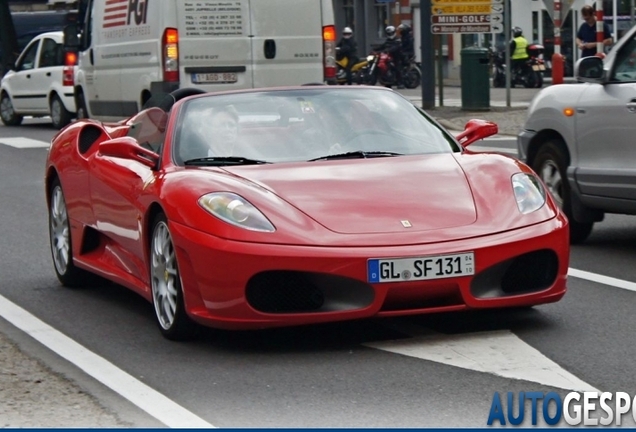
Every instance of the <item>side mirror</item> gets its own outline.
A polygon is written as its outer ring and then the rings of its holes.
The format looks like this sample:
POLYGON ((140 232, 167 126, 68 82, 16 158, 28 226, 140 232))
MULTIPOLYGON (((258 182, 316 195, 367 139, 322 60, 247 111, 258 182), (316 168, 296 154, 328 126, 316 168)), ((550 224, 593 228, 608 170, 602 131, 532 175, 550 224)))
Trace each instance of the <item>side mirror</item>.
POLYGON ((63 46, 65 51, 78 51, 80 46, 79 31, 77 24, 70 24, 65 26, 63 31, 64 35, 63 40, 63 46))
POLYGON ((494 135, 498 133, 498 125, 489 121, 477 119, 471 119, 466 123, 464 131, 455 137, 460 143, 461 145, 465 147, 478 140, 494 135))
POLYGON ((101 155, 120 158, 137 161, 152 169, 156 168, 160 157, 157 153, 142 147, 138 143, 134 138, 128 137, 121 137, 99 143, 99 152, 101 155))
POLYGON ((577 81, 581 82, 598 83, 602 83, 605 81, 604 62, 599 56, 591 56, 589 57, 585 57, 578 60, 575 66, 575 74, 577 81))

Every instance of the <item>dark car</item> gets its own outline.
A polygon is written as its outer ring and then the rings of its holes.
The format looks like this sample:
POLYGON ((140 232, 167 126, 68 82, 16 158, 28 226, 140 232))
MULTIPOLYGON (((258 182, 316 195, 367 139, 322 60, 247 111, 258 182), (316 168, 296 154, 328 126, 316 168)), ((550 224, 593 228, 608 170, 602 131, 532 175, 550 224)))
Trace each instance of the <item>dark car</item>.
MULTIPOLYGON (((45 32, 61 31, 66 25, 77 22, 78 14, 76 10, 48 11, 26 12, 14 12, 11 14, 17 37, 18 52, 14 54, 16 59, 19 54, 34 37, 45 32)), ((2 48, 0 46, 0 66, 4 64, 2 48)), ((2 70, 0 76, 4 75, 7 71, 1 66, 2 70)), ((4 36, 1 33, 0 37, 4 36)))

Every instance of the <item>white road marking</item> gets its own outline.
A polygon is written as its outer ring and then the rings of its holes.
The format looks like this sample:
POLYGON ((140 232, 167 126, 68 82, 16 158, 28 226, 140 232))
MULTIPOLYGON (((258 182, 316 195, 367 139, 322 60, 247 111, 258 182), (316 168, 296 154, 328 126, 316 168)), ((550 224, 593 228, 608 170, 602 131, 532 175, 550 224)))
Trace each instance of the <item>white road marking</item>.
POLYGON ((13 147, 22 149, 27 148, 47 148, 50 146, 50 142, 43 141, 22 137, 4 137, 0 139, 0 144, 4 144, 13 147))
POLYGON ((399 354, 423 359, 462 368, 491 374, 511 379, 530 381, 554 387, 577 391, 600 391, 567 371, 519 338, 508 330, 451 335, 420 336, 408 339, 370 343, 364 345, 374 348, 399 354))
POLYGON ((587 280, 619 288, 636 292, 636 283, 627 281, 620 279, 580 270, 569 268, 568 271, 568 276, 572 276, 578 278, 587 280))
POLYGON ((0 295, 0 315, 9 322, 35 339, 42 344, 81 369, 91 376, 116 392, 167 426, 173 428, 213 428, 214 426, 127 373, 120 369, 110 362, 87 349, 4 297, 0 295))
POLYGON ((475 152, 497 152, 517 155, 517 150, 515 149, 500 147, 483 146, 475 144, 471 144, 467 149, 475 152))

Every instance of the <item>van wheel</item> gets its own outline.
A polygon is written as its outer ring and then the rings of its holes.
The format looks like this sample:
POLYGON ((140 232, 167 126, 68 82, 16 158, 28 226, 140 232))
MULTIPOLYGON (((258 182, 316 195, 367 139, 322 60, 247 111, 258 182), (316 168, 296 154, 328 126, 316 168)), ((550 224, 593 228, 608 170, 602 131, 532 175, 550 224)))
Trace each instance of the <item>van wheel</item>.
POLYGON ((15 113, 11 100, 7 93, 3 93, 0 99, 0 117, 3 123, 7 126, 17 126, 22 123, 23 117, 15 113))
POLYGON ((60 129, 69 124, 72 117, 71 113, 67 110, 62 101, 57 94, 54 94, 50 101, 50 113, 53 125, 56 129, 60 129))
POLYGON ((76 105, 77 103, 76 112, 76 118, 79 119, 84 119, 89 118, 85 100, 83 93, 79 93, 76 98, 76 105))
POLYGON ((578 222, 572 217, 571 190, 566 176, 567 164, 567 159, 563 151, 555 140, 549 140, 540 147, 532 167, 539 175, 547 187, 553 198, 566 215, 568 217, 570 229, 570 242, 574 244, 582 242, 590 235, 593 227, 593 222, 578 222))

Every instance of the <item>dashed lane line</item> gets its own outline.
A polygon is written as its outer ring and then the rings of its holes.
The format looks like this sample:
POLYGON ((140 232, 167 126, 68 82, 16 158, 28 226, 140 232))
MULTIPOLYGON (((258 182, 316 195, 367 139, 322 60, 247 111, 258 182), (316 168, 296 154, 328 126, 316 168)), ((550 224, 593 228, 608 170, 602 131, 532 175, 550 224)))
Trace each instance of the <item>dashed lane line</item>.
POLYGON ((50 148, 50 142, 42 141, 24 137, 4 137, 0 139, 0 144, 2 144, 17 148, 23 149, 28 148, 50 148))

